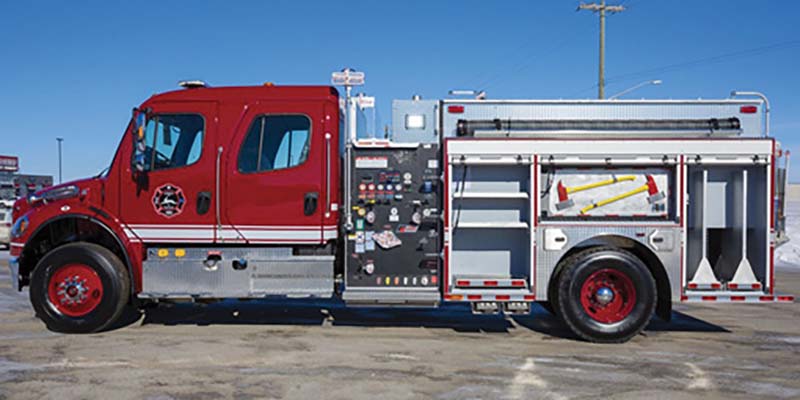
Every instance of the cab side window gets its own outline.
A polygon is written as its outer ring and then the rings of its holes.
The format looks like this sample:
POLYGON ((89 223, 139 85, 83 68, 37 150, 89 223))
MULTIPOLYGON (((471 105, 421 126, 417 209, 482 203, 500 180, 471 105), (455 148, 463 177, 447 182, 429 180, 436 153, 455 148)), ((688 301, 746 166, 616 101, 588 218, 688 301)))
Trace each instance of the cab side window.
POLYGON ((249 173, 271 171, 289 168, 303 164, 308 156, 310 140, 310 119, 303 115, 267 115, 255 118, 249 129, 238 156, 238 170, 243 173, 249 173))
POLYGON ((145 163, 145 170, 160 170, 191 165, 199 159, 201 154, 204 132, 204 120, 202 116, 191 114, 158 114, 149 119, 145 127, 145 147, 144 151, 145 163))

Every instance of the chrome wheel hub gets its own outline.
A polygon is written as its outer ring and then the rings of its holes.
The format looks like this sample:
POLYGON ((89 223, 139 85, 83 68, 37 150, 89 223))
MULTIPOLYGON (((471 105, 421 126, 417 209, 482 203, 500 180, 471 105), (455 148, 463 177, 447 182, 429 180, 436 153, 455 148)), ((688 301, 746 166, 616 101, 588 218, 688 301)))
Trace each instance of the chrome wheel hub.
POLYGON ((612 290, 607 287, 600 287, 595 293, 595 300, 602 305, 609 304, 614 298, 614 294, 612 290))
POLYGON ((70 304, 81 303, 86 300, 89 289, 86 279, 82 279, 76 275, 75 276, 66 278, 59 284, 57 293, 60 301, 63 304, 70 304))

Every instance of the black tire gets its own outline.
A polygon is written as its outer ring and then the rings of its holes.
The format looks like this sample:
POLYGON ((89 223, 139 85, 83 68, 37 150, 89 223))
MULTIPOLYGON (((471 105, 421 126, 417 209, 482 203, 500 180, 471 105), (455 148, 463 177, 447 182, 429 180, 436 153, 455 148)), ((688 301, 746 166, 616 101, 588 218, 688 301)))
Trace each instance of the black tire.
POLYGON ((541 301, 537 302, 543 309, 549 313, 554 316, 556 315, 556 312, 552 303, 553 302, 547 301, 541 301))
POLYGON ((120 316, 128 303, 130 291, 130 283, 127 271, 124 265, 114 253, 104 247, 91 243, 79 242, 61 246, 47 253, 36 266, 31 277, 30 292, 30 299, 37 316, 43 321, 50 330, 65 333, 89 333, 101 331, 116 321, 120 316), (70 316, 59 310, 59 306, 53 303, 49 294, 51 279, 62 266, 78 264, 89 268, 96 273, 102 285, 102 294, 98 295, 99 301, 94 308, 84 314, 70 316))
POLYGON ((596 247, 579 252, 563 261, 560 266, 561 273, 558 279, 556 296, 557 300, 554 305, 561 320, 579 337, 590 342, 611 343, 625 342, 641 332, 649 322, 654 312, 656 304, 656 283, 648 269, 640 259, 631 253, 620 249, 609 247, 596 247), (615 289, 615 296, 623 296, 616 292, 616 287, 628 287, 628 291, 623 291, 632 306, 627 313, 620 312, 612 322, 599 320, 598 314, 592 315, 596 308, 593 304, 586 308, 582 302, 584 284, 594 276, 601 276, 605 273, 628 283, 612 285, 615 289))
POLYGON ((551 280, 548 289, 548 300, 539 302, 545 310, 549 312, 552 315, 558 317, 558 280, 560 276, 561 268, 557 268, 556 273, 552 275, 551 280))

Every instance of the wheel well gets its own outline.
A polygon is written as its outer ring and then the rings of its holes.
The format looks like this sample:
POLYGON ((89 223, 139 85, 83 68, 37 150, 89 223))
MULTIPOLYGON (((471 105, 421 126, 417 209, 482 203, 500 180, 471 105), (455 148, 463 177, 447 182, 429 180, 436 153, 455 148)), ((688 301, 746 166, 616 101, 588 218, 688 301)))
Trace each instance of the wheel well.
POLYGON ((613 247, 624 249, 632 253, 642 260, 653 276, 656 282, 657 294, 656 315, 665 321, 669 321, 671 317, 671 309, 672 303, 670 282, 664 266, 656 255, 642 243, 627 237, 615 235, 604 235, 588 239, 576 245, 564 254, 559 261, 557 269, 552 273, 549 282, 548 293, 552 293, 557 284, 558 279, 561 271, 561 261, 566 259, 576 253, 588 248, 604 246, 613 247))
POLYGON ((96 244, 108 249, 116 255, 124 264, 130 275, 130 261, 122 244, 116 236, 107 226, 88 216, 79 216, 72 215, 57 218, 47 222, 38 228, 27 242, 20 258, 19 270, 22 286, 28 285, 30 281, 30 274, 43 256, 52 250, 62 245, 77 242, 87 242, 96 244))

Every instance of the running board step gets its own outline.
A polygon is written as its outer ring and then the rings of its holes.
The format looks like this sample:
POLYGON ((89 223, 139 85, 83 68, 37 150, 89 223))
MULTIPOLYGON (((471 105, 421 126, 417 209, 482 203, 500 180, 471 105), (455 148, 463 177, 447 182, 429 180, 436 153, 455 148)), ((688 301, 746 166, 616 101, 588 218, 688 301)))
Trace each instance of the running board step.
POLYGON ((369 306, 396 306, 419 307, 432 307, 437 305, 441 300, 440 294, 438 289, 413 289, 405 290, 401 288, 382 289, 360 288, 349 287, 345 289, 342 294, 342 298, 348 305, 369 306))

